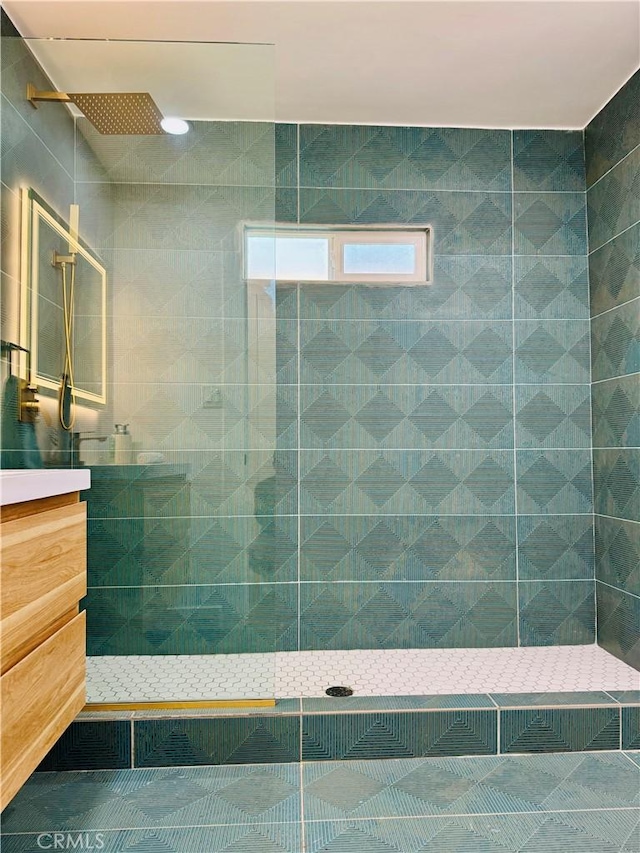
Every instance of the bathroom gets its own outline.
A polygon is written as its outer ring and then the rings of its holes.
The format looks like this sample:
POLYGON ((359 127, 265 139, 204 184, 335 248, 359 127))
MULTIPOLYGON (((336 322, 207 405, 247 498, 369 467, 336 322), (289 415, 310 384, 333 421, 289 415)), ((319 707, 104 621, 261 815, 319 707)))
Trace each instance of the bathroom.
MULTIPOLYGON (((3 806, 3 850, 301 851, 581 851, 638 853, 640 734, 640 8, 636 2, 125 3, 13 1, 2 8, 2 433, 3 542, 17 523, 7 494, 20 477, 74 477, 73 530, 86 536, 86 568, 76 588, 72 623, 82 643, 74 702, 3 806), (187 133, 130 131, 122 94, 149 92, 162 115, 186 119, 187 133), (400 245, 415 264, 411 273, 348 269, 346 247, 373 245, 389 258, 400 245), (96 104, 78 94, 63 104, 46 94, 79 90, 115 95, 96 104), (252 267, 250 250, 267 236, 266 263, 252 267), (277 252, 297 242, 290 272, 277 252), (325 253, 321 272, 309 267, 321 244, 325 253)), ((30 698, 28 715, 3 726, 2 751, 21 762, 40 701, 30 698)), ((11 704, 10 680, 31 655, 2 670, 2 708, 11 704)))

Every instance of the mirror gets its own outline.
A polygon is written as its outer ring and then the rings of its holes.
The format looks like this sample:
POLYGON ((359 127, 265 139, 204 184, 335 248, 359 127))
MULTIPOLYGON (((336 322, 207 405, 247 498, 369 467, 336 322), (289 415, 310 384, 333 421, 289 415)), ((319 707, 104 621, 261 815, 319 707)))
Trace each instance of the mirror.
POLYGON ((23 328, 23 338, 31 352, 31 381, 43 389, 58 390, 65 365, 65 339, 68 330, 72 356, 74 395, 77 400, 102 405, 106 404, 106 270, 98 260, 81 242, 70 226, 60 219, 32 189, 23 189, 22 266, 26 280, 23 284, 23 293, 28 302, 22 315, 30 320, 29 328, 23 328))

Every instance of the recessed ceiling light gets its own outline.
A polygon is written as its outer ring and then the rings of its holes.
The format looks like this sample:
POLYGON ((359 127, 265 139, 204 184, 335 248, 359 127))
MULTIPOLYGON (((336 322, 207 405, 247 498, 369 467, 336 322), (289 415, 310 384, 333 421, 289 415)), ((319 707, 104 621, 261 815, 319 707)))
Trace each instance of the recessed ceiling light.
POLYGON ((189 130, 189 124, 184 120, 177 118, 166 117, 161 120, 161 127, 165 132, 178 135, 187 133, 189 130))

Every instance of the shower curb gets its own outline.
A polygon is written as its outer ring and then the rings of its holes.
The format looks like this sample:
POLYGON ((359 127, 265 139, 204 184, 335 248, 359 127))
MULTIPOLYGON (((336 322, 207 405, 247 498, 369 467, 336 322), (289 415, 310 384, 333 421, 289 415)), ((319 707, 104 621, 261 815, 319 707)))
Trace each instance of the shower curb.
POLYGON ((358 697, 279 700, 274 708, 213 709, 186 711, 118 711, 81 713, 40 765, 38 771, 97 770, 161 767, 420 757, 441 757, 640 749, 640 692, 599 693, 538 694, 491 694, 446 696, 358 697))

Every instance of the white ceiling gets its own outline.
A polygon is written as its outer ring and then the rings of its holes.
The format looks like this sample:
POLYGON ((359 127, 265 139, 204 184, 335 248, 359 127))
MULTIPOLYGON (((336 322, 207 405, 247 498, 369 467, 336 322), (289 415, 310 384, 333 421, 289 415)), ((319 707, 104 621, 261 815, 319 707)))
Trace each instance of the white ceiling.
MULTIPOLYGON (((4 6, 24 36, 275 43, 275 116, 278 121, 443 126, 583 128, 640 65, 640 0, 440 0, 356 0, 303 2, 299 0, 235 0, 231 2, 176 0, 5 0, 4 6)), ((208 85, 186 65, 180 71, 193 87, 208 85)), ((129 89, 125 66, 119 67, 122 89, 129 89)), ((237 103, 243 92, 230 89, 228 101, 237 103)), ((93 65, 105 70, 96 53, 93 65)), ((213 118, 239 118, 218 113, 213 118)))

